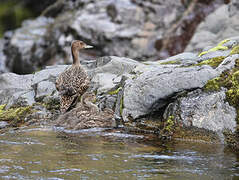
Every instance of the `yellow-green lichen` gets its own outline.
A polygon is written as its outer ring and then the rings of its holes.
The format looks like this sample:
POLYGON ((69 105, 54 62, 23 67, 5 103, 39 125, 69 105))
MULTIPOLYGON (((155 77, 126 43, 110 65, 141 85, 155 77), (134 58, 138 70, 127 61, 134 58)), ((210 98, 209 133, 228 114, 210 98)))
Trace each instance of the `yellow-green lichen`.
POLYGON ((210 52, 221 50, 221 51, 228 50, 228 47, 222 45, 229 41, 231 40, 227 39, 224 39, 226 40, 221 41, 216 47, 212 48, 207 51, 201 52, 198 56, 200 57, 210 52))
POLYGON ((31 106, 27 106, 23 107, 12 108, 5 110, 5 105, 1 105, 0 110, 0 121, 8 121, 11 125, 16 126, 24 122, 25 117, 33 112, 33 110, 31 106))
POLYGON ((220 77, 216 77, 216 78, 209 80, 205 86, 204 87, 205 90, 209 91, 213 90, 217 91, 220 90, 221 85, 219 83, 220 77))
MULTIPOLYGON (((221 87, 225 87, 227 89, 226 94, 227 101, 228 101, 230 105, 234 106, 237 110, 238 113, 239 111, 239 58, 236 62, 235 68, 234 68, 229 71, 223 72, 220 76, 208 81, 206 85, 204 87, 205 90, 210 91, 218 91, 221 87)), ((239 124, 239 114, 237 114, 237 121, 239 124)))
POLYGON ((165 131, 171 133, 173 132, 175 123, 174 120, 174 116, 171 115, 171 117, 170 115, 165 123, 165 125, 163 131, 165 131))
POLYGON ((223 56, 218 56, 220 57, 216 57, 209 59, 205 60, 195 65, 196 66, 208 65, 214 68, 216 68, 219 64, 220 66, 221 62, 226 58, 223 56))
POLYGON ((108 92, 108 94, 113 95, 118 94, 118 93, 122 88, 123 87, 119 87, 118 89, 108 92))
POLYGON ((239 45, 238 45, 234 47, 233 48, 230 53, 230 55, 237 54, 239 54, 239 45))
POLYGON ((0 105, 0 113, 5 109, 6 105, 7 104, 4 104, 0 105))
POLYGON ((181 64, 181 62, 176 60, 172 61, 174 60, 170 61, 164 62, 159 63, 162 65, 175 64, 181 64))
POLYGON ((123 101, 123 95, 120 101, 120 115, 122 116, 124 106, 123 101))

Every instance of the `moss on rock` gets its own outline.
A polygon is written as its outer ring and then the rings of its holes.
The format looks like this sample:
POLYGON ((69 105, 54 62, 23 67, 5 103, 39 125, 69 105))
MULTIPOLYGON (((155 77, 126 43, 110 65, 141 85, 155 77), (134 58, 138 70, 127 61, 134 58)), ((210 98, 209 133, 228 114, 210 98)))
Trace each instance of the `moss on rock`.
POLYGON ((171 65, 176 64, 181 64, 181 62, 176 60, 171 60, 173 61, 162 62, 159 64, 164 65, 168 65, 173 64, 171 65))
POLYGON ((6 105, 0 105, 0 121, 8 121, 10 125, 15 126, 21 125, 24 121, 24 120, 28 115, 32 114, 34 110, 33 111, 32 106, 18 107, 14 108, 6 109, 5 108, 6 105))
POLYGON ((228 50, 228 47, 224 46, 223 45, 227 42, 231 40, 228 39, 224 39, 226 40, 221 41, 216 47, 212 48, 207 51, 201 52, 198 56, 200 57, 210 52, 219 51, 217 50, 225 51, 223 50, 228 50))
POLYGON ((199 63, 194 66, 197 66, 208 65, 214 68, 215 68, 221 64, 221 62, 226 58, 223 56, 218 56, 220 57, 216 57, 209 59, 208 59, 199 63))
POLYGON ((171 116, 168 116, 167 120, 164 122, 164 126, 162 130, 163 135, 169 138, 172 136, 175 131, 175 117, 173 115, 169 115, 171 116))
POLYGON ((118 93, 122 88, 123 87, 119 87, 118 89, 110 91, 109 93, 108 91, 108 94, 113 95, 118 94, 118 93))
POLYGON ((233 48, 230 53, 230 55, 237 54, 239 54, 239 45, 238 45, 234 47, 233 48))
POLYGON ((239 135, 239 58, 238 60, 237 58, 235 67, 229 71, 223 72, 220 76, 208 81, 204 88, 207 91, 217 91, 222 87, 226 88, 226 98, 230 105, 234 107, 235 108, 237 112, 237 116, 236 118, 237 124, 236 133, 225 133, 223 134, 227 137, 225 139, 229 146, 233 146, 239 148, 239 144, 238 142, 239 138, 238 133, 239 135), (234 139, 232 141, 232 137, 236 139, 234 139))

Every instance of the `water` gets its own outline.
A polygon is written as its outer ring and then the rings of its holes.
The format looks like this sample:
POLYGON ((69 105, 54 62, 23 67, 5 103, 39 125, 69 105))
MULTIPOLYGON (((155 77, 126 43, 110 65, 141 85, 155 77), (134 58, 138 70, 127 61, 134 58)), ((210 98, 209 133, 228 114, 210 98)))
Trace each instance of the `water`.
POLYGON ((220 145, 203 144, 187 142, 176 142, 165 144, 161 144, 157 138, 139 135, 125 134, 116 131, 112 132, 109 131, 103 132, 96 130, 65 133, 49 128, 25 128, 14 131, 9 131, 0 135, 0 179, 47 179, 51 180, 72 179, 160 179, 207 179, 239 179, 239 155, 232 152, 220 145))

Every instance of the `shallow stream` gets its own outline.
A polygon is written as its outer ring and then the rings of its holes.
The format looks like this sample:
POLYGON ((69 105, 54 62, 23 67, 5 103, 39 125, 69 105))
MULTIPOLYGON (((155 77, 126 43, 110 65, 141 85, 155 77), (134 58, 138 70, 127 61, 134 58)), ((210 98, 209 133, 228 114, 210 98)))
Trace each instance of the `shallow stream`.
POLYGON ((76 132, 63 132, 57 129, 43 127, 39 128, 23 128, 16 130, 10 130, 4 133, 0 134, 0 179, 47 179, 51 180, 70 179, 168 179, 195 179, 211 179, 239 179, 239 154, 234 153, 220 145, 205 144, 179 141, 171 143, 163 144, 155 137, 129 134, 124 134, 116 130, 114 132, 110 131, 98 131, 98 129, 76 132))

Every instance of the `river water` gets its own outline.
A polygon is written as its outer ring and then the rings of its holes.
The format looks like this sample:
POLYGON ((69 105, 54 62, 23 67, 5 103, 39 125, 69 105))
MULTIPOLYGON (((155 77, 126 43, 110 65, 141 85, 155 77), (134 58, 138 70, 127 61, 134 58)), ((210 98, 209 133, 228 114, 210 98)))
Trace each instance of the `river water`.
POLYGON ((239 154, 234 153, 220 145, 179 141, 163 144, 155 137, 149 135, 145 136, 140 135, 124 134, 117 130, 112 131, 106 130, 102 132, 96 129, 74 132, 63 132, 62 130, 44 127, 36 127, 32 128, 21 128, 17 130, 10 130, 0 134, 0 179, 47 179, 51 180, 72 179, 143 179, 183 179, 181 180, 190 179, 211 179, 239 179, 239 154))

